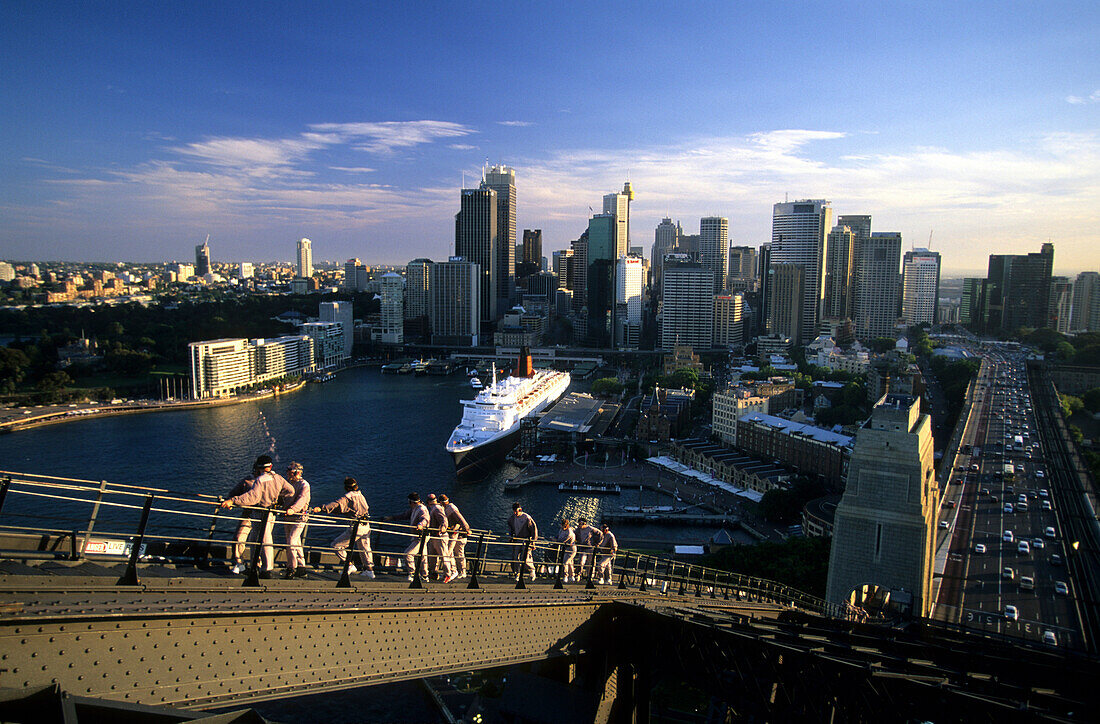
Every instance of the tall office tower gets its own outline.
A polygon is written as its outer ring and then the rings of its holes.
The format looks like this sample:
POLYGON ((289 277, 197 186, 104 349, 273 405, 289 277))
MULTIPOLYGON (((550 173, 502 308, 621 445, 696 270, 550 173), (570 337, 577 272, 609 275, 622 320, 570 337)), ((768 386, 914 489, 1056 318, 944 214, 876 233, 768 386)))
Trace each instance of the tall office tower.
POLYGON ((714 347, 741 347, 744 343, 744 320, 743 316, 744 306, 744 299, 742 293, 714 295, 713 343, 714 347))
POLYGON ((1051 277, 1050 298, 1048 305, 1048 322, 1046 326, 1059 332, 1067 334, 1070 330, 1071 314, 1073 295, 1073 283, 1068 277, 1060 276, 1051 277))
POLYGON ((688 345, 697 349, 710 349, 713 344, 713 272, 684 255, 666 256, 666 263, 662 277, 662 307, 659 331, 660 335, 659 344, 662 349, 670 350, 677 345, 688 345))
POLYGON ((199 277, 203 277, 211 273, 211 259, 209 243, 209 234, 206 239, 202 244, 195 247, 196 260, 195 269, 195 275, 199 277))
POLYGON ((771 242, 762 244, 760 248, 757 269, 759 277, 758 282, 758 297, 759 301, 754 319, 753 325, 757 331, 766 330, 770 314, 769 303, 771 291, 770 285, 771 269, 771 242))
POLYGON ((803 295, 799 337, 805 344, 814 339, 817 331, 823 293, 826 235, 832 227, 832 211, 827 200, 802 200, 793 202, 776 203, 773 208, 771 259, 772 265, 790 263, 802 265, 803 269, 803 295))
POLYGON ((300 238, 297 242, 297 276, 300 278, 308 278, 313 276, 313 269, 311 240, 307 238, 300 238))
POLYGON ((624 186, 623 192, 608 194, 603 197, 603 213, 614 215, 615 219, 615 258, 628 255, 629 242, 629 225, 630 203, 633 199, 633 193, 631 185, 628 181, 624 186))
POLYGON ((498 241, 499 226, 498 211, 500 206, 497 193, 494 189, 484 187, 479 189, 463 189, 461 193, 461 210, 456 216, 456 229, 455 256, 460 257, 471 263, 477 264, 481 274, 479 310, 482 316, 481 335, 489 335, 492 323, 498 319, 500 307, 500 289, 499 280, 501 250, 514 248, 514 243, 501 245, 498 241))
POLYGON ((719 292, 725 289, 727 284, 729 239, 728 238, 728 219, 724 217, 703 217, 700 222, 700 261, 704 267, 711 269, 715 277, 715 291, 719 292))
POLYGON ((322 302, 319 306, 319 322, 335 322, 341 324, 343 334, 344 355, 350 357, 354 343, 354 315, 352 302, 322 302))
POLYGON ((1071 331, 1100 331, 1100 273, 1089 271, 1079 273, 1073 286, 1073 297, 1070 327, 1071 331))
POLYGON ((496 192, 497 214, 497 240, 498 254, 495 283, 497 306, 491 319, 496 320, 498 311, 501 316, 510 307, 515 296, 515 247, 517 243, 515 170, 509 166, 497 165, 485 170, 481 189, 491 189, 496 192))
POLYGON ((871 215, 842 215, 837 217, 836 226, 847 227, 851 230, 855 238, 857 244, 860 239, 865 239, 871 236, 871 215))
POLYGON ((665 255, 676 251, 682 231, 679 222, 674 223, 670 218, 666 217, 656 226, 654 240, 651 252, 651 266, 653 277, 651 282, 655 289, 660 289, 661 281, 662 264, 665 255))
POLYGON ((700 256, 701 237, 697 234, 693 235, 681 233, 678 243, 677 252, 689 255, 693 260, 698 261, 700 256))
POLYGON ((415 319, 428 316, 430 306, 430 269, 433 262, 426 258, 418 258, 409 262, 406 267, 406 276, 405 309, 404 314, 406 319, 415 319))
POLYGON ((899 283, 899 272, 902 238, 899 232, 875 232, 858 243, 853 274, 854 280, 853 321, 857 338, 866 342, 876 338, 894 336, 898 315, 899 283))
POLYGON ((1047 324, 1049 315, 1048 310, 1054 253, 1054 246, 1049 243, 1043 243, 1040 252, 1023 255, 1014 255, 1011 259, 1003 294, 1003 309, 1002 330, 1013 331, 1021 327, 1040 328, 1047 324))
POLYGON ((254 274, 254 267, 252 262, 241 262, 239 265, 239 279, 245 279, 252 278, 254 274))
POLYGON ((381 343, 392 345, 400 345, 404 343, 403 333, 404 327, 404 287, 405 281, 401 275, 394 272, 390 272, 382 275, 381 280, 381 343))
POLYGON ((367 288, 368 275, 366 268, 358 258, 351 258, 346 261, 344 265, 344 275, 343 288, 350 291, 361 291, 367 288))
POLYGON ((789 338, 793 346, 800 346, 812 341, 803 337, 802 315, 804 311, 805 287, 805 269, 801 264, 789 263, 773 263, 770 271, 769 282, 769 292, 771 296, 768 304, 769 314, 767 327, 770 333, 789 338))
POLYGON ((587 232, 587 256, 586 299, 588 326, 587 338, 590 344, 599 347, 609 346, 613 343, 614 317, 614 307, 616 251, 618 228, 617 217, 613 214, 605 213, 591 216, 587 232))
POLYGON ((823 308, 822 316, 827 319, 842 320, 852 318, 852 274, 854 255, 855 235, 849 227, 837 225, 830 231, 827 240, 823 308))
POLYGON ((541 268, 542 253, 542 233, 541 229, 525 229, 523 233, 523 241, 522 245, 523 253, 522 262, 535 265, 541 268))
POLYGON ((933 468, 933 440, 930 416, 920 414, 920 398, 887 393, 876 403, 869 423, 858 431, 852 450, 845 491, 836 511, 828 574, 826 599, 832 603, 862 605, 866 599, 888 592, 893 603, 910 604, 913 616, 928 617, 932 606, 931 587, 934 564, 934 548, 939 495, 933 468))
POLYGON ((616 312, 615 345, 619 347, 637 348, 641 333, 645 276, 643 259, 631 255, 618 258, 615 278, 616 284, 616 292, 615 296, 616 312))
POLYGON ((552 252, 552 272, 558 277, 558 288, 572 290, 573 286, 572 271, 572 266, 573 248, 552 252))
POLYGON ((732 288, 753 290, 758 275, 757 268, 757 249, 749 246, 731 246, 729 251, 728 264, 728 278, 732 288))
POLYGON ((984 331, 986 303, 985 296, 987 281, 983 278, 964 278, 960 302, 959 323, 974 332, 979 334, 984 331))
POLYGON ((430 267, 430 286, 431 302, 429 316, 431 320, 432 344, 474 346, 478 344, 480 323, 483 317, 479 307, 482 296, 480 290, 482 275, 479 265, 459 257, 451 257, 447 262, 433 263, 430 267))
POLYGON ((902 317, 907 325, 934 324, 937 320, 941 258, 939 253, 923 248, 918 248, 904 253, 902 267, 902 317))
POLYGON ((586 229, 578 239, 571 242, 572 256, 572 289, 573 293, 572 302, 574 312, 579 313, 587 304, 588 247, 588 230, 586 229))

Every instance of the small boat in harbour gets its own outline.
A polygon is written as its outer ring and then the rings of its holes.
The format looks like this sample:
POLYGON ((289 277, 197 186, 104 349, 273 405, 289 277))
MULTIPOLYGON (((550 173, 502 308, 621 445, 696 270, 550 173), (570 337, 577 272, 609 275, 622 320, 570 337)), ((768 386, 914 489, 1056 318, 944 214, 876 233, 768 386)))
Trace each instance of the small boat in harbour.
POLYGON ((472 377, 469 381, 470 387, 474 389, 481 389, 484 385, 478 377, 472 377))

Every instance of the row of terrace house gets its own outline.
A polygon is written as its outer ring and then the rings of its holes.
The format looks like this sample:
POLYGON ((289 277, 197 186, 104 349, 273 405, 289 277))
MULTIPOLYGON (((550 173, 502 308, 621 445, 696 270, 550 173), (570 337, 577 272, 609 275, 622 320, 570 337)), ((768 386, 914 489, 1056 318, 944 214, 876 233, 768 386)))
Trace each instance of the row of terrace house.
POLYGON ((777 461, 805 475, 819 477, 830 490, 838 492, 843 489, 853 438, 840 433, 757 412, 743 415, 738 421, 737 434, 737 447, 746 453, 777 461))
POLYGON ((677 461, 726 483, 762 494, 777 487, 785 487, 787 482, 794 473, 787 468, 703 438, 690 438, 673 442, 669 454, 677 461))

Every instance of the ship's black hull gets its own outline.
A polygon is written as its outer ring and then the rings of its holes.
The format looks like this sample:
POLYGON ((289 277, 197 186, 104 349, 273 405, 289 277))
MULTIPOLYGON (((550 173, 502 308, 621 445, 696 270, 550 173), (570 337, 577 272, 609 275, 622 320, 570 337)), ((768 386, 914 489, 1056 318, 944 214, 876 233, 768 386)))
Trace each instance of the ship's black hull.
POLYGON ((467 451, 451 453, 455 464, 456 478, 460 481, 464 482, 481 480, 487 477, 498 469, 503 463, 507 455, 517 444, 519 437, 519 431, 518 426, 516 430, 493 441, 467 451))

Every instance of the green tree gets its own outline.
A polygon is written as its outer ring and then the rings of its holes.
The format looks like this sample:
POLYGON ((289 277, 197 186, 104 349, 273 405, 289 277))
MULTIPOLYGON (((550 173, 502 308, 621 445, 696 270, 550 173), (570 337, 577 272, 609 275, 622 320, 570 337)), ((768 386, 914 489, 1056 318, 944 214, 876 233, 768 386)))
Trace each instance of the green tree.
POLYGON ((1100 412, 1100 387, 1089 389, 1082 397, 1082 401, 1085 407, 1089 412, 1094 413, 1100 412))
POLYGON ((870 346, 873 351, 880 354, 890 351, 896 347, 896 340, 889 337, 880 337, 872 340, 871 339, 870 346))
POLYGON ((660 386, 672 388, 695 389, 699 383, 699 376, 697 371, 692 369, 680 369, 668 375, 663 376, 660 380, 660 386))
POLYGON ((1084 408, 1084 403, 1080 398, 1070 395, 1059 394, 1059 400, 1064 414, 1067 419, 1084 408))
POLYGON ((31 361, 23 350, 4 347, 0 349, 0 391, 7 393, 13 392, 18 384, 22 382, 31 365, 31 361))
POLYGON ((591 392, 595 395, 606 395, 611 396, 620 394, 624 388, 622 383, 615 377, 599 378, 592 383, 591 392))
POLYGON ((1072 344, 1066 341, 1059 341, 1055 347, 1054 352, 1059 358, 1066 361, 1070 361, 1074 358, 1076 351, 1072 344))

